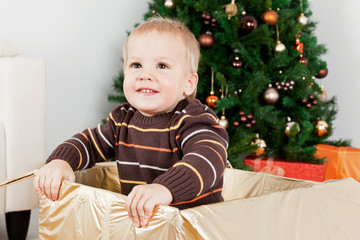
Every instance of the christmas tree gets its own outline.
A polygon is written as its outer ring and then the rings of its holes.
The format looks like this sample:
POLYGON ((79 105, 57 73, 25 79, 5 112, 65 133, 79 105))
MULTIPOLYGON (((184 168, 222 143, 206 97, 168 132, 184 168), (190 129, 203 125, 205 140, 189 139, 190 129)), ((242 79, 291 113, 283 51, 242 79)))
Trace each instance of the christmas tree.
MULTIPOLYGON (((197 98, 212 107, 219 116, 221 124, 226 127, 230 137, 229 160, 235 167, 242 168, 242 157, 249 154, 257 156, 262 155, 289 159, 304 162, 321 163, 321 159, 315 159, 316 144, 323 143, 338 145, 350 145, 348 140, 327 141, 332 131, 332 123, 337 112, 335 96, 329 100, 321 82, 328 72, 326 62, 320 58, 326 51, 325 46, 317 43, 317 39, 313 33, 316 23, 310 20, 312 14, 307 0, 230 0, 162 0, 154 0, 149 3, 149 10, 144 15, 144 20, 156 15, 178 19, 184 22, 199 40, 202 55, 198 70, 199 78, 197 98)), ((109 95, 109 101, 125 102, 122 92, 123 73, 114 79, 114 89, 117 94, 109 95)))

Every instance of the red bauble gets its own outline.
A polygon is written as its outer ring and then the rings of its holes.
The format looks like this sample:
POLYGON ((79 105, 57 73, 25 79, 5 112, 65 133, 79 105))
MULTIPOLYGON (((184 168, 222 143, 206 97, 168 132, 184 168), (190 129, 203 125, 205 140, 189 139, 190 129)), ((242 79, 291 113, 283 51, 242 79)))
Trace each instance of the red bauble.
POLYGON ((242 66, 242 62, 240 61, 238 56, 236 56, 234 61, 232 62, 232 66, 235 68, 241 68, 242 66))
POLYGON ((299 57, 299 62, 304 64, 307 65, 308 63, 308 59, 304 57, 299 57))
POLYGON ((272 10, 269 10, 265 12, 264 13, 262 16, 263 21, 267 23, 268 25, 272 26, 276 24, 278 20, 279 15, 278 15, 276 11, 272 10))
POLYGON ((206 102, 209 107, 211 107, 215 108, 216 106, 216 102, 218 101, 218 97, 212 94, 211 95, 207 97, 206 102))
POLYGON ((245 15, 240 18, 241 26, 240 28, 241 32, 248 33, 256 29, 257 27, 257 21, 255 17, 249 15, 245 15))
POLYGON ((318 78, 322 78, 326 77, 328 73, 328 69, 326 67, 325 69, 321 69, 315 77, 318 78))
POLYGON ((210 48, 212 47, 214 43, 214 39, 211 33, 212 32, 206 32, 206 33, 201 35, 199 38, 199 45, 200 43, 201 47, 206 48, 210 48))

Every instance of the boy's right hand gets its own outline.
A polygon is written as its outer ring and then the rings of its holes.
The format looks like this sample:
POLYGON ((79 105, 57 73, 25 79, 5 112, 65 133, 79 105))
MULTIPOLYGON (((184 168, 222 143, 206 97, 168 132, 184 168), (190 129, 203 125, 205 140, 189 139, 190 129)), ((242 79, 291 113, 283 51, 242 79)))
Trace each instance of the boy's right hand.
POLYGON ((75 175, 70 165, 66 161, 58 159, 55 159, 45 165, 36 173, 33 184, 36 190, 39 194, 43 192, 47 198, 54 201, 58 199, 58 195, 61 184, 63 180, 75 181, 75 175))

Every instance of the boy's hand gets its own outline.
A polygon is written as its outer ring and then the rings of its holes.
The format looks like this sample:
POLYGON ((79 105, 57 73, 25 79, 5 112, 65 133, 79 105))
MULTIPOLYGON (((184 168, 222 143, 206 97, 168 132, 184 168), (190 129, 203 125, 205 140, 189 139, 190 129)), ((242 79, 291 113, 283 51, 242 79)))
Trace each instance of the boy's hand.
POLYGON ((136 227, 147 226, 148 222, 152 215, 154 207, 159 204, 168 205, 171 203, 173 198, 171 192, 164 186, 160 184, 152 183, 154 184, 143 185, 139 185, 135 186, 128 196, 125 205, 130 218, 132 220, 136 227))
POLYGON ((36 174, 33 183, 35 190, 40 194, 42 191, 46 196, 47 198, 53 200, 57 200, 59 196, 58 195, 61 183, 64 180, 75 181, 75 175, 70 165, 66 161, 58 159, 55 159, 50 162, 42 167, 36 174))

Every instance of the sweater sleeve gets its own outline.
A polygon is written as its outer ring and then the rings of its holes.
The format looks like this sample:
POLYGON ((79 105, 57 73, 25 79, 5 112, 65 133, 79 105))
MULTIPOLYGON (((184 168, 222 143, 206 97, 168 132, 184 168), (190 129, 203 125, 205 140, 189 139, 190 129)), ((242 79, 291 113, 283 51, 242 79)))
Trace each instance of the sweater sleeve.
POLYGON ((190 200, 196 198, 205 193, 213 191, 215 186, 219 187, 220 180, 222 184, 223 173, 226 167, 228 140, 228 135, 225 129, 218 124, 218 119, 211 109, 204 111, 194 111, 193 115, 185 119, 178 133, 178 144, 183 154, 182 159, 176 163, 165 173, 156 178, 154 182, 162 184, 170 190, 173 196, 173 203, 190 200))
POLYGON ((54 159, 61 159, 67 161, 70 165, 74 171, 76 170, 88 168, 94 166, 96 162, 106 161, 110 158, 114 156, 115 134, 115 125, 111 118, 112 118, 112 112, 107 119, 107 123, 104 125, 99 124, 96 128, 89 128, 80 133, 75 134, 73 137, 59 144, 55 150, 51 154, 46 161, 47 163, 54 159))

